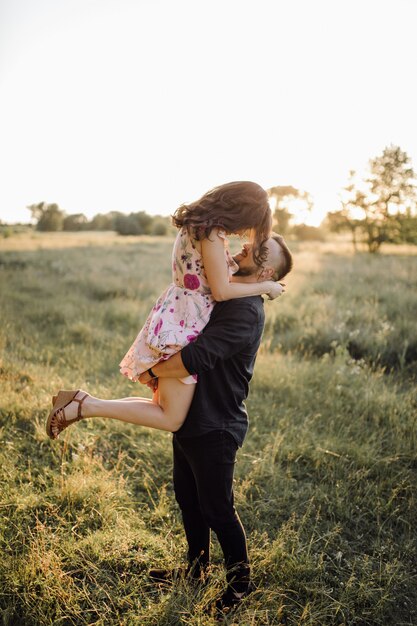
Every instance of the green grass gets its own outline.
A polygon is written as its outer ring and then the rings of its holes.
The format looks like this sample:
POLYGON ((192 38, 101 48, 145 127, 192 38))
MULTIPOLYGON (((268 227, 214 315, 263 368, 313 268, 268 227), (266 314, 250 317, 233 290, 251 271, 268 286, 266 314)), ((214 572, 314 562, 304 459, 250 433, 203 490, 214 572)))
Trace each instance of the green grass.
MULTIPOLYGON (((377 258, 326 245, 294 245, 296 265, 284 297, 266 305, 267 323, 248 405, 252 424, 236 468, 236 503, 245 526, 257 590, 225 624, 258 625, 409 625, 417 623, 415 518, 416 514, 416 303, 417 257, 413 248, 400 254, 390 248, 377 258)), ((171 482, 171 435, 102 419, 84 421, 66 432, 62 442, 50 442, 43 429, 51 394, 61 387, 81 387, 106 398, 136 394, 137 387, 118 374, 118 362, 130 345, 154 301, 169 281, 171 241, 161 238, 131 240, 83 233, 83 237, 12 236, 0 243, 0 374, 1 392, 0 415, 0 608, 3 626, 84 625, 208 625, 216 623, 206 609, 225 584, 220 548, 214 538, 212 583, 197 592, 178 582, 171 591, 158 591, 147 580, 149 566, 173 566, 185 561, 186 544, 171 482)))

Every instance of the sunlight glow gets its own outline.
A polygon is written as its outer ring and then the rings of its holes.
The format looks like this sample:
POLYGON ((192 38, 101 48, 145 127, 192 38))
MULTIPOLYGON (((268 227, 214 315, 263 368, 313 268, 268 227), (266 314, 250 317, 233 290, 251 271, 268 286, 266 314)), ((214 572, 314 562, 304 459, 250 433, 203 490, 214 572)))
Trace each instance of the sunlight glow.
POLYGON ((113 210, 171 214, 181 202, 193 200, 213 186, 232 180, 255 180, 265 187, 288 185, 309 191, 315 203, 312 213, 297 212, 298 219, 317 225, 327 212, 340 209, 339 192, 347 183, 349 169, 359 169, 392 141, 408 152, 417 168, 416 95, 411 77, 417 46, 414 30, 417 16, 417 5, 406 0, 357 1, 301 0, 294 2, 270 0, 197 3, 191 0, 70 0, 3 0, 0 18, 0 132, 0 165, 3 175, 0 190, 0 220, 29 221, 28 205, 39 201, 55 202, 68 213, 82 212, 88 217, 113 210), (382 99, 380 87, 392 75, 402 90, 385 90, 382 99), (377 10, 378 28, 374 28, 377 10))

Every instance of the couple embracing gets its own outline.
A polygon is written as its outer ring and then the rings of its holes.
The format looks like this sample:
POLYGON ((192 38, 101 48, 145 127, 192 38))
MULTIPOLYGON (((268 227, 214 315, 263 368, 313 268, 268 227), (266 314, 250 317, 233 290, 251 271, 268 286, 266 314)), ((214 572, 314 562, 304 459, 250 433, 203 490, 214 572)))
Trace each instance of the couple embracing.
POLYGON ((82 419, 93 417, 106 417, 173 432, 173 474, 175 497, 180 507, 188 546, 188 566, 182 570, 150 570, 150 577, 157 582, 167 583, 178 575, 184 575, 192 582, 203 581, 207 575, 210 558, 210 531, 215 531, 225 559, 227 587, 217 602, 217 610, 222 614, 236 606, 253 590, 245 532, 234 505, 233 478, 237 449, 242 446, 248 427, 248 420, 245 403, 264 324, 263 294, 274 300, 285 290, 281 281, 292 268, 291 253, 282 237, 271 232, 272 218, 266 191, 254 182, 232 182, 214 188, 192 203, 180 206, 172 218, 178 230, 172 253, 172 282, 159 298, 135 340, 120 364, 120 372, 131 380, 147 385, 153 392, 152 399, 137 397, 108 400, 97 398, 82 390, 61 391, 55 396, 46 426, 48 435, 55 439, 67 427, 82 419), (247 240, 238 254, 231 256, 226 237, 234 233, 247 240))

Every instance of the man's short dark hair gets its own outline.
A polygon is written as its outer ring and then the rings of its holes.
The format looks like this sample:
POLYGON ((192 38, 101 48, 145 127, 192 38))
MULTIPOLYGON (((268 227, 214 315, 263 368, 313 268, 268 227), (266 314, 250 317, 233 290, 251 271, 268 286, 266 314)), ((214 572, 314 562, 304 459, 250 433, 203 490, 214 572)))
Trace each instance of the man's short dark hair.
POLYGON ((292 255, 283 237, 276 233, 272 233, 271 237, 280 247, 282 252, 280 266, 273 275, 272 279, 278 281, 282 279, 290 272, 293 267, 293 262, 292 255))

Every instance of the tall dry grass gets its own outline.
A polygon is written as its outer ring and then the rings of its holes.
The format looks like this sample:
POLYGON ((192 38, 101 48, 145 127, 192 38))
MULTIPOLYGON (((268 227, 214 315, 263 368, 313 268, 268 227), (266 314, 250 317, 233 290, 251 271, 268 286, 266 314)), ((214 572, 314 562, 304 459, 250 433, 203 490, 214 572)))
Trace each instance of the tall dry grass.
MULTIPOLYGON (((245 625, 410 625, 416 623, 415 519, 416 515, 415 291, 417 256, 390 250, 375 258, 362 254, 353 255, 349 249, 312 244, 295 246, 295 267, 285 297, 266 305, 267 322, 248 405, 252 425, 236 466, 236 502, 246 528, 257 590, 227 622, 245 625)), ((67 431, 62 442, 50 442, 43 429, 52 392, 61 387, 80 386, 108 398, 136 393, 136 387, 119 375, 117 365, 157 296, 168 282, 171 241, 163 239, 95 239, 95 246, 83 232, 84 240, 69 237, 54 245, 47 235, 37 235, 36 247, 22 236, 0 242, 0 308, 1 312, 0 499, 0 607, 3 625, 132 625, 215 624, 207 608, 225 584, 221 553, 215 541, 212 578, 206 589, 194 590, 179 581, 171 590, 160 592, 148 582, 147 569, 156 565, 173 566, 184 561, 186 547, 180 518, 171 487, 171 435, 112 421, 88 420, 67 431)))

